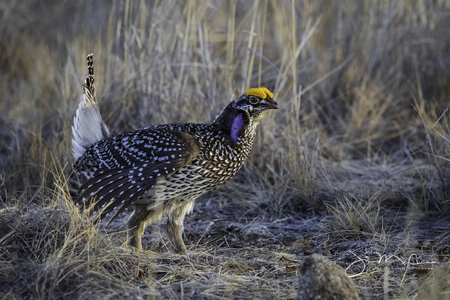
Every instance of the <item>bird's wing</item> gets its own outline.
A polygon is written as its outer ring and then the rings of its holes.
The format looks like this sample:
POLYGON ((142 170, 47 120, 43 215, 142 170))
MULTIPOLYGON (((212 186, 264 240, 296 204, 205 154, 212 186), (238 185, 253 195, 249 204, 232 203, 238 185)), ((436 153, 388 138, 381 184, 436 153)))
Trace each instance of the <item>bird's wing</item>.
POLYGON ((85 182, 79 189, 79 196, 76 202, 81 203, 89 199, 94 198, 93 210, 101 210, 101 215, 103 216, 120 206, 120 208, 110 221, 132 203, 155 185, 158 180, 166 177, 188 164, 197 156, 200 150, 200 145, 193 135, 183 132, 168 130, 145 129, 120 135, 106 139, 93 146, 86 154, 91 161, 96 161, 96 170, 92 177, 85 182))

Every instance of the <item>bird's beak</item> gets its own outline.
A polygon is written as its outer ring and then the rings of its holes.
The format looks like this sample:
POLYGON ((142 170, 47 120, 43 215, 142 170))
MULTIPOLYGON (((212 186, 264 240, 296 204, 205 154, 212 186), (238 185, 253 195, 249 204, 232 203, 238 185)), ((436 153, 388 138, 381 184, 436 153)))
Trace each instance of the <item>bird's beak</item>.
POLYGON ((273 99, 270 98, 267 100, 268 104, 268 109, 278 109, 278 103, 273 100, 273 99))

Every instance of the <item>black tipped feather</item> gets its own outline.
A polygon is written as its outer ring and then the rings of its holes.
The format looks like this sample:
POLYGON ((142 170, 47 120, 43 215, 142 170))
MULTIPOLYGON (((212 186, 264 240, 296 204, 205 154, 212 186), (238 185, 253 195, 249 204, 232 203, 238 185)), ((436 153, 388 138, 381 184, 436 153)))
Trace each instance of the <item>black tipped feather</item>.
POLYGON ((159 179, 169 176, 190 162, 198 155, 200 146, 193 136, 186 133, 167 130, 163 133, 158 133, 158 137, 163 140, 166 145, 160 145, 162 141, 149 143, 157 137, 154 129, 150 135, 141 132, 134 135, 130 134, 108 138, 91 147, 91 149, 76 165, 82 164, 83 160, 95 165, 96 170, 92 177, 85 182, 79 189, 79 197, 74 201, 101 212, 101 218, 118 207, 120 208, 110 221, 153 187, 159 179), (113 145, 119 140, 132 143, 126 150, 113 145), (92 203, 86 202, 95 199, 92 203), (132 163, 127 165, 123 162, 132 163), (142 136, 146 135, 147 139, 142 136))

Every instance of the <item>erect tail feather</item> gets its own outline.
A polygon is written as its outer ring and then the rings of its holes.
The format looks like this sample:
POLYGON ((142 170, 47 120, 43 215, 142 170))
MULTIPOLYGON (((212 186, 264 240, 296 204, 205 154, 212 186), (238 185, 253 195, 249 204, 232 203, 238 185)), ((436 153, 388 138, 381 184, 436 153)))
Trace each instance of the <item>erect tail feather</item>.
POLYGON ((83 92, 74 120, 72 128, 73 137, 72 142, 72 149, 75 161, 76 160, 83 155, 88 147, 109 136, 109 130, 105 123, 104 123, 100 113, 95 93, 94 82, 93 55, 90 53, 87 57, 88 67, 88 74, 83 85, 83 92))

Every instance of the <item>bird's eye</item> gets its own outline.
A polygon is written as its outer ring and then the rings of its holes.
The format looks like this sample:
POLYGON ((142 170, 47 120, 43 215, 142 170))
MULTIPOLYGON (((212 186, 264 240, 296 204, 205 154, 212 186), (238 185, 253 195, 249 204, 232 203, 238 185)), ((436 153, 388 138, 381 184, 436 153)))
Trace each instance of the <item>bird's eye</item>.
POLYGON ((255 97, 250 97, 249 100, 248 100, 250 104, 254 105, 259 103, 260 101, 260 99, 255 97))

